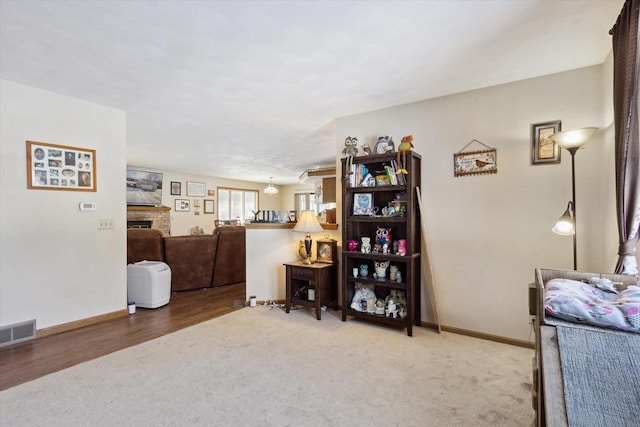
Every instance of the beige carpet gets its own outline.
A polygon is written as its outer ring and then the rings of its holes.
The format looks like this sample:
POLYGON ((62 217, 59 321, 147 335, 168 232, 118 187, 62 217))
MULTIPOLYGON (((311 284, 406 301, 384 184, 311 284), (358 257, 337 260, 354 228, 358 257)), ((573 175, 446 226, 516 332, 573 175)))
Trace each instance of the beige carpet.
POLYGON ((395 329, 357 320, 341 321, 338 312, 328 309, 319 322, 308 308, 287 313, 258 306, 245 308, 227 315, 0 392, 0 426, 9 426, 400 426, 529 426, 534 418, 530 396, 532 350, 448 333, 439 334, 428 329, 414 328, 413 338, 395 329))

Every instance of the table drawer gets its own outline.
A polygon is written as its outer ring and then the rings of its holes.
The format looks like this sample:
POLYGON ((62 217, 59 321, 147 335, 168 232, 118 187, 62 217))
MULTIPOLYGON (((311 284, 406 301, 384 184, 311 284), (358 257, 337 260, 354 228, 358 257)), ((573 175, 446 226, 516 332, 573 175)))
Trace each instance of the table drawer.
POLYGON ((314 280, 314 273, 313 269, 309 268, 299 267, 301 268, 295 267, 291 267, 291 276, 293 279, 314 280))

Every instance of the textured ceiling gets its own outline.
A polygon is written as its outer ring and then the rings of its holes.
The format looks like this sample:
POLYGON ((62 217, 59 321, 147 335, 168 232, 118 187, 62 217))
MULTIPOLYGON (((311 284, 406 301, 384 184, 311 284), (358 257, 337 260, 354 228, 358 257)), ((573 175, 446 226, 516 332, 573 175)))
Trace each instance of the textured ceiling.
POLYGON ((0 78, 127 111, 127 164, 262 182, 294 183, 305 169, 333 163, 335 157, 334 118, 602 63, 611 47, 609 31, 625 1, 621 0, 573 0, 371 1, 283 1, 26 1, 0 0, 0 78))

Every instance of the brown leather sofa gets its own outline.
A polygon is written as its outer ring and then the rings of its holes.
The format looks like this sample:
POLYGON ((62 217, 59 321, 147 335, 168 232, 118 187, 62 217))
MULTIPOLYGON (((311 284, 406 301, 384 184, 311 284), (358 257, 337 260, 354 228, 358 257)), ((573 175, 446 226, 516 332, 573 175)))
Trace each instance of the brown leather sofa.
POLYGON ((217 227, 211 235, 178 236, 164 237, 161 231, 152 229, 138 229, 132 228, 127 230, 127 263, 145 260, 166 262, 172 270, 171 291, 181 291, 228 285, 246 281, 246 251, 245 228, 241 226, 217 227))

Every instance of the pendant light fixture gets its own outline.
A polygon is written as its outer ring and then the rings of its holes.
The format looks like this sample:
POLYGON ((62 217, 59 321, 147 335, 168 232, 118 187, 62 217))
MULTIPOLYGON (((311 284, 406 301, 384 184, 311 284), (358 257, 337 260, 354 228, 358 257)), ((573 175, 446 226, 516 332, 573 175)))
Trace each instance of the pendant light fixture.
POLYGON ((279 190, 273 185, 273 177, 271 177, 270 180, 270 184, 266 187, 263 190, 265 194, 269 195, 273 195, 277 194, 279 190))

